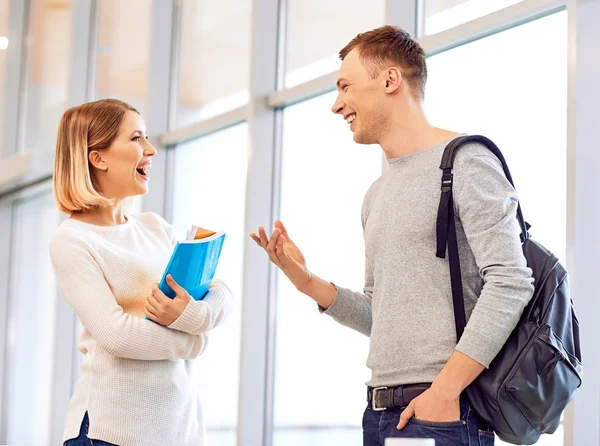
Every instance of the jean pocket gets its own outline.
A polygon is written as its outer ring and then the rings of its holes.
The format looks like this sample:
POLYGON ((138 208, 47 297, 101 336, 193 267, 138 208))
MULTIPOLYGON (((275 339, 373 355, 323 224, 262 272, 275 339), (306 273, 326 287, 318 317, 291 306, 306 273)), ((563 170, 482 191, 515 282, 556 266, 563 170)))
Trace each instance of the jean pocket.
POLYGON ((495 434, 491 431, 486 431, 481 429, 480 428, 478 432, 479 446, 493 446, 495 442, 495 434))
POLYGON ((464 426, 468 423, 464 420, 461 420, 449 422, 436 422, 421 420, 414 417, 408 423, 413 423, 417 425, 435 428, 450 428, 464 426))
POLYGON ((470 406, 465 398, 461 398, 460 403, 460 419, 456 421, 446 422, 437 422, 422 420, 414 417, 409 421, 416 425, 433 428, 454 428, 463 426, 467 425, 471 412, 470 406))

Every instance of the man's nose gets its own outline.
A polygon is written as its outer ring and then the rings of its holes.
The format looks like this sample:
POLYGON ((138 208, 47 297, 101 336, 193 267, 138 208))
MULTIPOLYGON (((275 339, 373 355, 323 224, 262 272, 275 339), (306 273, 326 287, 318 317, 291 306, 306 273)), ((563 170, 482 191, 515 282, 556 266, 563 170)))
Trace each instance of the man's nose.
POLYGON ((331 110, 335 114, 340 114, 342 111, 345 105, 344 103, 339 96, 338 96, 331 110))

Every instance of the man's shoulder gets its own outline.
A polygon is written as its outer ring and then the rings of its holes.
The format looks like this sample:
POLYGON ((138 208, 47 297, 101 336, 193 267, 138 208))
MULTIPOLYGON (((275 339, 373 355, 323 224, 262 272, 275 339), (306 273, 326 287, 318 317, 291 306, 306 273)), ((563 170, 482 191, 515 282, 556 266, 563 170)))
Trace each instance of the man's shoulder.
POLYGON ((361 214, 363 226, 365 224, 373 199, 376 195, 382 183, 383 175, 373 182, 367 191, 363 200, 361 214))
POLYGON ((461 168, 468 164, 475 159, 481 159, 483 158, 491 161, 501 167, 501 164, 499 160, 483 143, 477 142, 469 142, 456 151, 456 154, 454 160, 454 168, 461 168))
POLYGON ((377 192, 381 186, 383 179, 383 175, 382 175, 376 179, 371 185, 367 191, 364 198, 363 202, 363 206, 371 201, 373 197, 377 192))

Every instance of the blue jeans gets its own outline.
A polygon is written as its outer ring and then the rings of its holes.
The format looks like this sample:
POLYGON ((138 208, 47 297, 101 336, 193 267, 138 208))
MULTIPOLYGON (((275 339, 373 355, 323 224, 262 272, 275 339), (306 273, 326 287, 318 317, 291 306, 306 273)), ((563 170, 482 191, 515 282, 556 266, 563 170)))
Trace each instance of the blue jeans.
POLYGON ((89 418, 87 412, 86 412, 80 428, 79 436, 77 438, 68 440, 64 444, 64 446, 117 446, 117 445, 99 440, 87 438, 87 434, 89 430, 89 418))
POLYGON ((489 429, 486 423, 475 414, 465 398, 461 398, 461 421, 441 423, 423 421, 412 418, 404 429, 400 431, 396 428, 400 419, 400 415, 404 408, 396 407, 387 409, 383 411, 373 411, 369 404, 364 413, 362 425, 363 429, 363 446, 384 446, 385 438, 395 437, 402 438, 426 438, 435 439, 435 446, 494 446, 494 434, 489 429))

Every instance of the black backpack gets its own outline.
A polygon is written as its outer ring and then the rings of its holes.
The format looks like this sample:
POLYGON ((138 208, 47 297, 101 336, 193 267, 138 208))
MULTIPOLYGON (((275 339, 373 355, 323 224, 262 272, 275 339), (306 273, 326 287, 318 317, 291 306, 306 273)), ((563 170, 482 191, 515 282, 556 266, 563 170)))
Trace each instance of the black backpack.
MULTIPOLYGON (((555 432, 559 425, 561 415, 582 382, 582 369, 578 321, 569 294, 567 272, 554 255, 538 243, 532 240, 528 232, 530 226, 525 222, 519 204, 516 216, 520 225, 522 247, 528 266, 533 272, 535 290, 517 325, 500 352, 490 365, 465 391, 473 408, 479 416, 489 423, 501 440, 514 444, 534 444, 542 434, 555 432)), ((446 147, 440 168, 443 172, 441 197, 437 220, 437 256, 444 258, 447 245, 457 336, 459 340, 466 325, 466 320, 452 194, 452 170, 454 157, 458 149, 465 144, 476 142, 484 145, 501 161, 507 179, 514 185, 504 158, 496 145, 484 136, 459 136, 446 147)))

